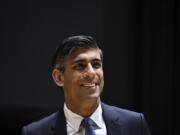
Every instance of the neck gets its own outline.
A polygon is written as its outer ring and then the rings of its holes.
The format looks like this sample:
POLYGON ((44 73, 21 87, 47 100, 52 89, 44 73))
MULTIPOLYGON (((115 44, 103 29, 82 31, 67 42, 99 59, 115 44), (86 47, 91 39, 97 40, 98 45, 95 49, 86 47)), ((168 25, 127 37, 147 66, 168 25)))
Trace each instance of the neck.
POLYGON ((77 114, 82 116, 83 117, 90 117, 88 116, 92 115, 92 113, 96 110, 100 103, 100 99, 99 98, 96 102, 83 104, 79 104, 75 105, 76 104, 69 104, 67 101, 66 104, 68 108, 69 109, 73 112, 77 114))

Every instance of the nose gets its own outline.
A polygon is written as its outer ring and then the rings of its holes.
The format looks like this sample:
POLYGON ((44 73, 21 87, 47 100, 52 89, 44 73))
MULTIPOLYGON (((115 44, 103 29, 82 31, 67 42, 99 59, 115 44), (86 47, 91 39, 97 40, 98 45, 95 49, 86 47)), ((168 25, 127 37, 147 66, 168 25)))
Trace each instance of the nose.
POLYGON ((95 76, 95 71, 92 65, 90 64, 88 64, 84 73, 84 77, 91 79, 93 79, 95 76))

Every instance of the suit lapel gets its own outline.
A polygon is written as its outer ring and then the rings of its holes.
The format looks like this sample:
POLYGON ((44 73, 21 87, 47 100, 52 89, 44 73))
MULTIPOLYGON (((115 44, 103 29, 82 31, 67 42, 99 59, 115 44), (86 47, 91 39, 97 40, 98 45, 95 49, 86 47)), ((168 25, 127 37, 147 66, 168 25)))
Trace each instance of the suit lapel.
POLYGON ((107 134, 110 135, 121 135, 121 127, 118 116, 116 113, 112 112, 111 108, 107 105, 103 103, 102 104, 103 116, 106 126, 107 130, 107 134))
MULTIPOLYGON (((112 111, 111 107, 110 107, 107 105, 103 103, 102 104, 103 117, 106 125, 107 130, 107 134, 110 135, 122 135, 121 132, 121 126, 120 124, 118 115, 114 112, 112 111)), ((51 128, 52 132, 52 135, 67 135, 66 125, 66 121, 63 109, 62 109, 57 113, 57 117, 56 115, 54 126, 53 124, 51 128)))
POLYGON ((51 129, 52 129, 53 133, 53 135, 67 135, 66 126, 66 119, 65 118, 63 109, 59 110, 59 111, 57 115, 55 124, 53 125, 51 129))

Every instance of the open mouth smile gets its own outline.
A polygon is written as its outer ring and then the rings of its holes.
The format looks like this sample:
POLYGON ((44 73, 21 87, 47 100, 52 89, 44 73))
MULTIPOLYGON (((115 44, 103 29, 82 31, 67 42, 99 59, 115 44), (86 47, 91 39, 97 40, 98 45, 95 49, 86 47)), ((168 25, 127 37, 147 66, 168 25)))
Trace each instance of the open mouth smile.
POLYGON ((79 86, 86 87, 94 87, 98 84, 96 83, 83 83, 79 86))

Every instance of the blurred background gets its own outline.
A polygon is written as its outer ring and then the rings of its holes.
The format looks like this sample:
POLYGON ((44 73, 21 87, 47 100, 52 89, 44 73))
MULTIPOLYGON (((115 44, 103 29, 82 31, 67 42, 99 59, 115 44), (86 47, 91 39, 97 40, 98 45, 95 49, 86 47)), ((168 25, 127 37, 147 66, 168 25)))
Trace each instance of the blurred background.
POLYGON ((20 134, 22 126, 39 119, 53 112, 58 110, 63 103, 63 95, 53 82, 51 76, 51 57, 58 42, 69 36, 82 34, 93 36, 103 50, 104 56, 105 88, 101 99, 108 104, 144 113, 150 128, 152 135, 177 135, 179 118, 177 109, 180 103, 178 91, 180 88, 179 82, 180 78, 180 56, 180 1, 176 0, 121 0, 117 1, 103 0, 56 0, 52 1, 44 0, 15 0, 0 1, 0 10, 1 18, 0 25, 1 29, 0 52, 0 129, 2 135, 16 135, 20 134))

